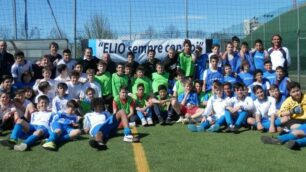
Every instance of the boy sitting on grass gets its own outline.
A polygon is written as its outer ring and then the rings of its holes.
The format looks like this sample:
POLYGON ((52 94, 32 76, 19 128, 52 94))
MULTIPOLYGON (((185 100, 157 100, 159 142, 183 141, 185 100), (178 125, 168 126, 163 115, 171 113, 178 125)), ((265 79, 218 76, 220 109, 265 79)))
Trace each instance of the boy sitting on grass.
POLYGON ((38 112, 35 112, 31 114, 31 118, 29 123, 22 119, 18 119, 15 125, 9 140, 5 140, 1 141, 1 144, 15 150, 20 151, 26 151, 29 147, 33 146, 36 141, 40 139, 45 138, 48 136, 48 132, 49 126, 53 118, 53 116, 52 112, 48 112, 47 110, 49 102, 49 98, 43 95, 38 98, 38 102, 37 106, 38 112), (17 144, 19 138, 26 139, 22 142, 24 143, 17 144))
POLYGON ((116 134, 118 126, 120 122, 120 120, 123 125, 124 129, 124 136, 123 141, 128 142, 139 142, 138 138, 133 136, 129 127, 128 124, 127 114, 122 110, 117 111, 115 114, 111 115, 108 111, 104 111, 104 106, 103 99, 101 98, 94 98, 91 103, 92 107, 94 111, 86 114, 84 120, 84 129, 85 133, 89 133, 92 138, 93 136, 93 139, 89 141, 89 145, 94 148, 98 150, 103 150, 107 149, 106 142, 108 139, 116 134))
POLYGON ((54 116, 53 120, 50 127, 51 128, 50 135, 46 143, 43 144, 42 147, 47 150, 53 150, 51 151, 57 150, 57 144, 67 142, 77 137, 81 134, 81 130, 75 128, 79 126, 78 123, 79 118, 75 113, 76 109, 77 110, 78 106, 77 102, 74 100, 69 100, 67 103, 66 107, 64 112, 57 112, 54 116))

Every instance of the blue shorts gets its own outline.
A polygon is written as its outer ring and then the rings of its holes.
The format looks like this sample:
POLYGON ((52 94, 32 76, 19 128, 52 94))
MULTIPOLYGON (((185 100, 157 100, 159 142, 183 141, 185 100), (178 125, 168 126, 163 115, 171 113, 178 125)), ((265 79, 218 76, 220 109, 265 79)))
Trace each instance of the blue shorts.
POLYGON ((25 139, 34 133, 34 132, 38 130, 42 130, 43 134, 43 136, 44 138, 49 137, 49 133, 47 128, 45 126, 39 125, 35 125, 29 124, 29 132, 27 133, 22 132, 19 138, 24 139, 25 139))
POLYGON ((104 139, 107 139, 112 136, 116 134, 119 123, 119 122, 115 116, 116 115, 112 115, 103 123, 96 126, 91 130, 90 134, 93 138, 94 137, 98 134, 97 133, 101 131, 104 139))
POLYGON ((64 135, 69 134, 73 129, 71 126, 63 124, 57 122, 53 122, 51 125, 50 130, 51 128, 51 132, 55 132, 55 130, 59 130, 57 129, 61 130, 63 136, 64 135))

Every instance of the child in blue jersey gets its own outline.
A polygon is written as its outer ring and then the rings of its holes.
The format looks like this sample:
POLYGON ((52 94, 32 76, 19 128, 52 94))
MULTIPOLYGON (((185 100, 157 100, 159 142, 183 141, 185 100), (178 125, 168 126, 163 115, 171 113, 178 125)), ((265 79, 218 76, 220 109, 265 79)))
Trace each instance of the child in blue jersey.
POLYGON ((241 64, 241 69, 242 69, 240 73, 238 74, 239 80, 242 83, 248 87, 249 86, 253 83, 253 75, 250 73, 249 68, 250 70, 250 66, 247 60, 243 60, 241 64))
POLYGON ((258 39, 256 40, 255 41, 255 50, 251 52, 252 59, 254 62, 255 69, 259 69, 263 71, 265 71, 264 63, 267 59, 268 61, 269 56, 267 51, 263 49, 265 48, 264 47, 262 41, 263 40, 258 39))
POLYGON ((218 66, 218 67, 222 67, 222 59, 221 55, 222 57, 220 50, 220 45, 218 44, 213 44, 211 48, 211 52, 208 56, 209 68, 211 68, 210 59, 212 55, 217 55, 219 57, 218 66))
POLYGON ((219 59, 217 55, 212 55, 210 59, 211 66, 212 67, 204 71, 203 78, 203 86, 202 90, 205 92, 211 91, 212 87, 213 81, 217 80, 222 83, 223 83, 224 79, 221 69, 216 65, 218 65, 218 61, 219 59))
POLYGON ((74 100, 69 100, 67 103, 66 107, 64 112, 58 112, 54 115, 53 120, 50 127, 50 135, 46 143, 43 144, 42 147, 47 150, 53 150, 51 151, 57 150, 57 144, 67 142, 77 137, 81 134, 81 130, 76 128, 80 126, 79 125, 78 122, 80 118, 75 114, 76 109, 77 110, 78 106, 77 102, 74 100))
POLYGON ((237 78, 234 73, 233 73, 230 65, 229 64, 225 64, 224 67, 224 82, 230 82, 228 83, 234 84, 238 82, 237 79, 237 78))
POLYGON ((274 85, 275 83, 278 87, 281 93, 282 94, 287 97, 288 95, 289 97, 289 91, 288 93, 287 86, 288 82, 290 82, 290 80, 287 76, 286 78, 286 70, 285 72, 284 67, 278 66, 276 69, 276 78, 275 82, 273 82, 274 85))
POLYGON ((18 119, 11 134, 10 139, 1 141, 1 144, 15 150, 20 151, 24 151, 33 146, 36 141, 42 138, 46 138, 48 136, 48 132, 49 126, 53 118, 53 116, 52 112, 48 112, 47 109, 49 102, 49 100, 47 96, 42 95, 38 99, 37 107, 38 111, 31 114, 31 118, 29 123, 22 119, 18 119), (22 143, 18 144, 18 138, 25 139, 22 143))
POLYGON ((55 113, 60 111, 64 111, 66 108, 67 102, 72 99, 70 95, 66 93, 68 89, 68 87, 66 83, 62 83, 62 82, 57 85, 57 96, 54 97, 52 101, 52 112, 56 112, 55 113))
POLYGON ((94 148, 98 150, 103 150, 107 149, 106 144, 106 142, 108 139, 116 134, 119 123, 121 122, 124 128, 124 136, 123 141, 128 142, 139 142, 138 138, 133 136, 129 127, 128 124, 127 114, 122 110, 117 111, 115 114, 111 114, 107 111, 104 111, 104 103, 102 98, 94 98, 91 103, 92 108, 94 112, 87 113, 84 118, 84 129, 85 133, 89 133, 92 138, 94 138, 89 141, 89 145, 94 148))
POLYGON ((226 45, 226 51, 223 53, 222 58, 222 66, 226 65, 224 64, 229 64, 234 71, 236 68, 237 61, 239 57, 233 50, 233 44, 230 42, 229 41, 226 45))
POLYGON ((272 70, 272 62, 269 60, 268 60, 264 62, 264 66, 265 70, 264 70, 265 72, 263 73, 263 77, 268 80, 270 80, 268 81, 272 84, 274 83, 276 79, 276 75, 274 70, 272 70))
POLYGON ((276 107, 277 111, 278 111, 283 103, 286 99, 287 97, 281 94, 278 87, 276 85, 272 84, 270 87, 269 92, 271 97, 272 95, 273 99, 274 97, 276 101, 276 107))
POLYGON ((245 95, 244 90, 244 85, 240 83, 237 83, 235 86, 235 95, 231 100, 231 105, 226 107, 226 110, 230 112, 231 113, 225 114, 229 116, 225 117, 230 121, 229 126, 229 131, 234 132, 235 134, 239 133, 239 128, 244 124, 246 124, 246 119, 249 114, 253 111, 254 106, 252 98, 245 95))
POLYGON ((222 84, 220 82, 216 82, 214 85, 214 90, 215 94, 211 97, 209 99, 206 107, 204 113, 203 112, 201 122, 199 126, 195 126, 194 124, 190 124, 188 125, 188 129, 193 132, 204 131, 208 129, 208 131, 216 132, 220 130, 220 126, 229 124, 231 122, 225 118, 227 117, 226 113, 230 113, 224 109, 228 106, 228 104, 225 98, 224 100, 223 88, 222 84))
POLYGON ((241 68, 240 67, 243 60, 247 60, 249 64, 250 72, 253 73, 255 69, 253 60, 250 54, 249 55, 248 44, 247 42, 242 42, 241 44, 241 48, 238 54, 237 53, 238 57, 236 65, 236 69, 234 70, 236 73, 240 73, 241 68))
POLYGON ((254 92, 256 96, 256 100, 254 101, 255 111, 255 117, 250 117, 247 119, 247 123, 252 126, 257 127, 255 128, 259 131, 268 131, 271 133, 277 132, 275 127, 277 127, 281 125, 281 119, 277 118, 277 114, 275 103, 275 99, 269 96, 266 96, 266 93, 264 89, 259 85, 255 85, 253 88, 253 92, 254 92))
POLYGON ((280 135, 275 138, 268 136, 261 136, 261 141, 266 144, 269 144, 282 145, 286 143, 286 147, 292 150, 300 150, 301 148, 306 146, 306 124, 301 124, 300 126, 295 129, 291 130, 290 132, 286 134, 280 135))
POLYGON ((208 60, 208 58, 207 54, 202 54, 202 47, 200 46, 196 46, 195 53, 196 58, 195 65, 195 76, 194 78, 198 80, 202 80, 203 78, 203 74, 206 68, 206 64, 208 60))
POLYGON ((268 90, 270 89, 270 85, 269 81, 264 78, 263 77, 263 73, 260 69, 256 69, 258 70, 255 70, 253 75, 254 77, 254 81, 249 87, 249 92, 253 100, 257 99, 256 98, 255 93, 253 91, 254 86, 259 85, 261 86, 264 91, 265 94, 268 94, 268 90))
POLYGON ((177 123, 181 122, 183 123, 187 123, 190 119, 194 119, 194 120, 204 112, 204 109, 200 108, 199 107, 199 103, 197 95, 197 93, 193 91, 193 83, 190 81, 186 81, 184 84, 185 89, 184 93, 180 94, 177 99, 177 103, 173 106, 176 110, 177 112, 179 108, 181 113, 182 114, 177 122, 177 123))

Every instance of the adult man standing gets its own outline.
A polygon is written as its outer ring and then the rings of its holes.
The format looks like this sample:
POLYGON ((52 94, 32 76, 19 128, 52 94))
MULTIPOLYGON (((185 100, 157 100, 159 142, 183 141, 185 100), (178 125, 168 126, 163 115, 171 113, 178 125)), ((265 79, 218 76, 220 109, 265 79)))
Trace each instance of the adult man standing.
POLYGON ((112 60, 109 53, 104 53, 102 57, 102 60, 107 63, 107 67, 106 71, 110 72, 112 74, 116 72, 116 63, 113 61, 112 60))
POLYGON ((283 67, 286 70, 284 71, 288 71, 288 67, 290 66, 291 62, 291 60, 288 49, 287 48, 282 46, 282 39, 280 35, 278 34, 272 36, 272 47, 268 49, 268 53, 270 57, 272 64, 272 69, 275 70, 279 66, 283 67))
POLYGON ((7 49, 7 45, 6 41, 0 41, 0 76, 5 75, 10 75, 11 77, 11 67, 14 63, 14 56, 6 51, 7 49))
POLYGON ((98 61, 99 63, 99 59, 92 55, 92 48, 88 47, 86 49, 85 47, 84 56, 82 60, 81 58, 81 63, 83 67, 83 73, 86 73, 87 69, 94 69, 96 72, 98 61))

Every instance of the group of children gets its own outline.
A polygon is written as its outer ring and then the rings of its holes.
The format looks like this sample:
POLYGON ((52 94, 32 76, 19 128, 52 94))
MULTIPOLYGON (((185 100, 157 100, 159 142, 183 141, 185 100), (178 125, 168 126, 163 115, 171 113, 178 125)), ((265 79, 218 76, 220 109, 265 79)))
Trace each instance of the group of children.
POLYGON ((15 62, 12 68, 12 76, 5 75, 1 76, 0 97, 1 116, 0 135, 4 130, 13 129, 9 139, 1 141, 1 144, 15 150, 24 151, 35 144, 36 140, 43 139, 42 147, 49 150, 57 150, 59 144, 76 139, 83 133, 88 133, 92 138, 89 142, 90 146, 98 150, 105 150, 107 140, 114 135, 119 128, 123 128, 123 141, 130 142, 138 142, 139 138, 131 134, 130 125, 152 126, 157 123, 161 125, 171 125, 176 122, 187 124, 187 128, 193 132, 200 132, 204 131, 217 132, 221 131, 238 133, 241 126, 251 127, 260 131, 281 132, 285 135, 280 137, 280 141, 273 138, 262 137, 264 143, 278 144, 290 141, 289 148, 295 149, 306 145, 306 141, 292 141, 305 136, 303 108, 301 101, 303 97, 298 83, 290 81, 284 68, 280 66, 272 71, 272 63, 267 56, 259 39, 255 43, 255 50, 249 52, 247 43, 242 43, 240 50, 231 43, 226 44, 226 52, 220 54, 220 45, 213 45, 211 54, 202 54, 202 48, 197 46, 194 54, 191 50, 191 43, 188 39, 183 42, 184 50, 178 54, 172 49, 168 50, 168 55, 163 63, 155 57, 155 50, 148 50, 148 59, 142 66, 136 62, 132 53, 128 54, 128 63, 116 63, 116 72, 110 73, 110 60, 98 60, 93 63, 97 66, 89 65, 95 57, 91 55, 91 48, 86 48, 84 57, 78 62, 71 58, 71 53, 69 49, 63 50, 63 58, 57 52, 58 46, 55 42, 50 45, 51 55, 44 56, 34 64, 26 60, 22 52, 15 52, 15 62), (289 94, 297 106, 291 107, 286 107, 283 102, 288 100, 289 94), (291 91, 298 88, 301 99, 293 98, 291 91), (23 139, 23 143, 19 143, 18 139, 23 139), (292 119, 302 119, 297 121, 292 119), (283 139, 286 135, 290 135, 283 139))

